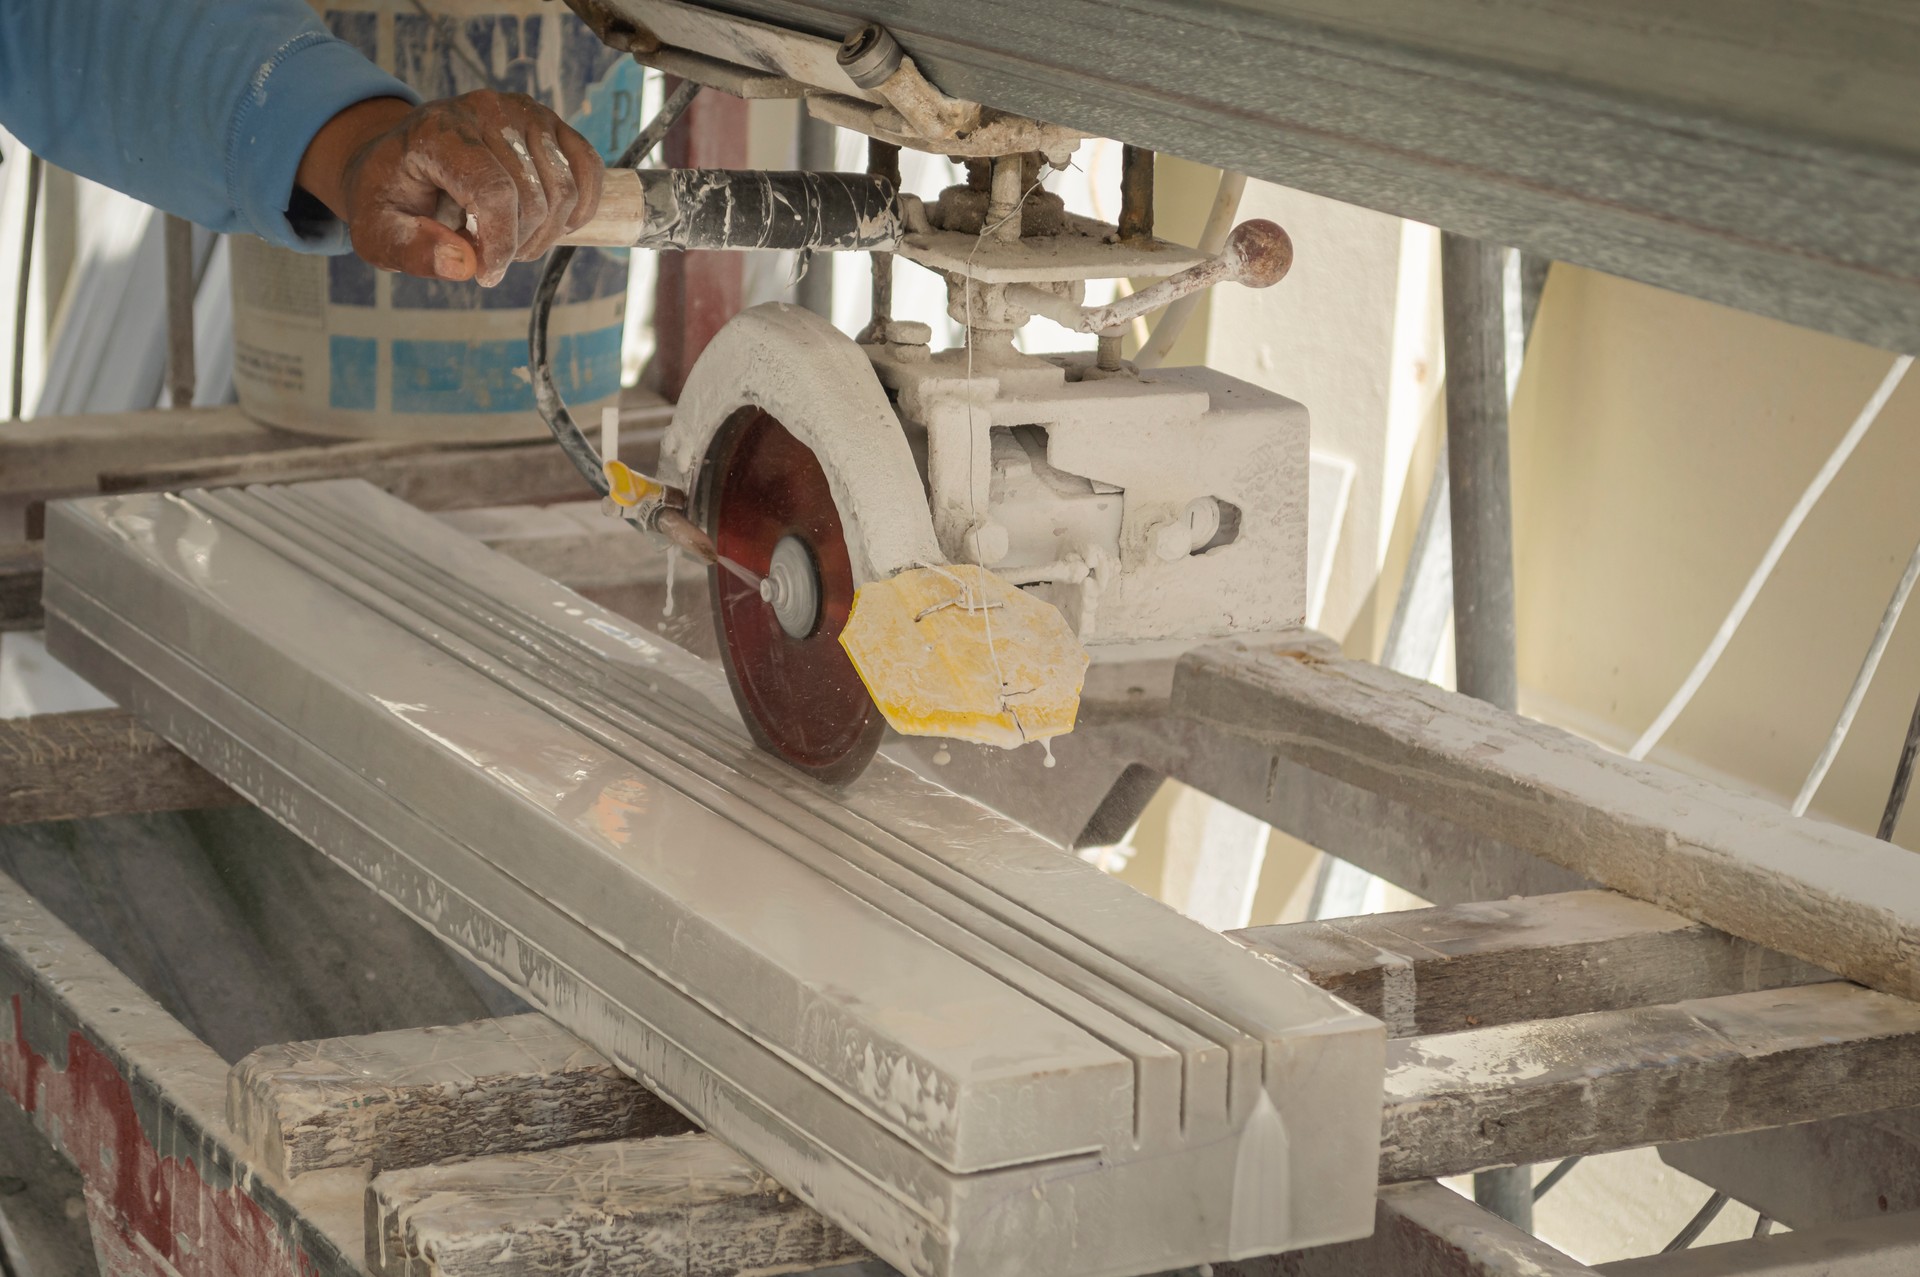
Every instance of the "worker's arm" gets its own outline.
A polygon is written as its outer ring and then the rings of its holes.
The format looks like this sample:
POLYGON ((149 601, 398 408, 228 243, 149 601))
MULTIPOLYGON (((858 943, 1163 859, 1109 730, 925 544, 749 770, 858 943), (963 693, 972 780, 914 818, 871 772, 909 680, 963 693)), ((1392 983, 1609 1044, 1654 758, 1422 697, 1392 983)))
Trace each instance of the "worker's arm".
POLYGON ((597 203, 601 163, 589 145, 544 108, 516 95, 473 94, 417 109, 417 95, 330 34, 301 0, 0 0, 0 120, 27 146, 59 165, 217 230, 255 233, 274 243, 308 251, 339 252, 352 245, 378 266, 496 282, 509 261, 543 253, 564 230, 585 221, 597 203), (470 243, 431 220, 442 189, 473 214, 470 243))

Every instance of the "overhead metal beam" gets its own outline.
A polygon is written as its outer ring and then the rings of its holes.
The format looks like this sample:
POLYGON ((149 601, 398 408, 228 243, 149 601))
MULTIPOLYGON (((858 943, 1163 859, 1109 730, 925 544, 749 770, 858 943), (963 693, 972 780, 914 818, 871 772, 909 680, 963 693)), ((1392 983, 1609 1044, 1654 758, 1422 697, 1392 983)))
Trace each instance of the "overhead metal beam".
MULTIPOLYGON (((1369 0, 1361 5, 1337 0, 1146 0, 1119 6, 1099 0, 981 0, 965 5, 873 0, 857 8, 806 0, 724 0, 704 6, 837 38, 867 20, 883 22, 944 92, 1295 187, 1898 351, 1920 350, 1920 111, 1920 31, 1898 12, 1825 0, 1755 0, 1754 4, 1673 6, 1656 0, 1369 0)), ((601 0, 607 7, 637 13, 651 0, 601 0)))

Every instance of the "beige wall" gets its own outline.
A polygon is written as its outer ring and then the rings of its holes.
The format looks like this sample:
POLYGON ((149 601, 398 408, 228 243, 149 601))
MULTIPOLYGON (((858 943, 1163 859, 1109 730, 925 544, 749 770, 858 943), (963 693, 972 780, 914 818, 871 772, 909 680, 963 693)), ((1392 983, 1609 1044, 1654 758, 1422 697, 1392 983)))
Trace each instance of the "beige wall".
MULTIPOLYGON (((1513 411, 1513 467, 1522 708, 1620 747, 1633 739, 1685 677, 1794 501, 1891 365, 1883 352, 1591 272, 1558 265, 1549 282, 1513 411)), ((1655 754, 1789 799, 1820 748, 1920 529, 1920 377, 1900 388, 1790 548, 1715 672, 1655 754)), ((1895 637, 1845 748, 1812 811, 1869 830, 1876 822, 1920 679, 1920 607, 1895 637)), ((1920 846, 1920 815, 1903 841, 1920 846)))
POLYGON ((1416 436, 1438 389, 1437 263, 1431 231, 1391 216, 1258 181, 1248 182, 1239 218, 1266 217, 1287 228, 1295 244, 1295 262, 1288 276, 1268 290, 1220 287, 1209 296, 1212 324, 1206 355, 1207 364, 1300 401, 1309 409, 1314 454, 1344 459, 1356 467, 1353 485, 1332 556, 1323 606, 1313 623, 1330 634, 1343 637, 1363 618, 1388 542, 1416 436))

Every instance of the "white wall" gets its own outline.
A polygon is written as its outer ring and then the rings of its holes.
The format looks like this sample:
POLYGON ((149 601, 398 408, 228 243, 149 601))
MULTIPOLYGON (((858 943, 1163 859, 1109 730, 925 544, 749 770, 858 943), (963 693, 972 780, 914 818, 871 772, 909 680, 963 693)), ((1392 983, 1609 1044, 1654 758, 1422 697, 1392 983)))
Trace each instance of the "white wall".
POLYGON ((1248 183, 1240 218, 1266 217, 1288 229, 1297 254, 1290 275, 1268 290, 1221 287, 1212 294, 1207 363, 1305 403, 1311 415, 1314 451, 1351 462, 1356 476, 1333 555, 1326 598, 1314 623, 1335 638, 1346 638, 1358 621, 1366 630, 1359 643, 1371 655, 1374 627, 1384 630, 1385 618, 1367 605, 1387 551, 1415 443, 1437 397, 1440 381, 1437 299, 1437 237, 1430 229, 1390 216, 1257 181, 1248 183))

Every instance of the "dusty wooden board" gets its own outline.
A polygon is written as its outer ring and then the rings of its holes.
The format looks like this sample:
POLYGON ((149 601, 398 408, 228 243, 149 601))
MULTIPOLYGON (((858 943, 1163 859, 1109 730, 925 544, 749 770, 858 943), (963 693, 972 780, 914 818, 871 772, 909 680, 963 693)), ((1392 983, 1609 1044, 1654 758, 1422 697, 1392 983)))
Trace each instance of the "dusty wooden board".
POLYGON ((102 1269, 106 1273, 195 1277, 360 1277, 360 1216, 341 1206, 331 1184, 298 1189, 254 1164, 228 1130, 223 1116, 224 1061, 4 875, 0 875, 0 1103, 17 1106, 85 1179, 84 1204, 102 1269))
POLYGON ((41 546, 36 542, 0 544, 0 631, 38 629, 43 622, 40 595, 42 572, 41 546))
POLYGON ((1920 1210, 1920 1110, 1904 1109, 1724 1136, 1661 1147, 1661 1158, 1672 1166, 1797 1230, 1920 1210))
MULTIPOLYGON (((450 510, 517 502, 540 504, 581 499, 592 493, 567 456, 547 438, 527 442, 463 447, 401 442, 349 442, 266 453, 106 470, 99 475, 100 492, 129 492, 349 477, 362 478, 424 510, 450 510)), ((672 415, 670 406, 623 414, 622 456, 636 457, 658 444, 659 430, 672 415)))
POLYGON ((263 1047, 235 1064, 228 1075, 228 1122, 262 1164, 285 1176, 354 1165, 381 1171, 580 1143, 686 1133, 693 1124, 582 1042, 538 1013, 500 1019, 263 1047))
POLYGON ((1410 806, 1447 814, 1451 821, 1543 857, 1606 886, 1888 992, 1920 998, 1920 857, 1853 831, 1793 816, 1776 806, 1654 765, 1626 760, 1551 726, 1503 713, 1487 705, 1367 663, 1347 660, 1320 636, 1307 635, 1268 645, 1223 644, 1185 656, 1176 674, 1173 709, 1267 752, 1410 806))
POLYGON ((615 1272, 640 1277, 731 1277, 735 1274, 821 1267, 867 1257, 858 1243, 781 1188, 774 1180, 716 1140, 698 1134, 487 1157, 454 1165, 392 1171, 374 1177, 366 1196, 367 1268, 378 1277, 410 1277, 424 1270, 438 1277, 531 1277, 569 1273, 615 1272))
POLYGON ((1920 1270, 1920 1214, 1905 1215, 1694 1248, 1670 1254, 1648 1256, 1601 1265, 1596 1271, 1609 1277, 1909 1277, 1920 1270))
POLYGON ((1594 1271, 1433 1181, 1383 1187, 1379 1195, 1374 1233, 1366 1239, 1214 1267, 1216 1277, 1593 1277, 1594 1271))
POLYGON ((1841 982, 1834 982, 1390 1042, 1381 1162, 1382 1182, 1427 1178, 1787 1124, 1920 1103, 1920 1005, 1841 982))
POLYGON ((1178 780, 1439 905, 1572 891, 1593 885, 1582 876, 1447 819, 1444 814, 1398 802, 1262 749, 1249 749, 1243 735, 1166 713, 1166 687, 1172 683, 1172 662, 1162 677, 1120 683, 1112 696, 1094 688, 1104 669, 1093 665, 1079 727, 1052 743, 1057 767, 1044 771, 1027 766, 1019 754, 961 742, 906 737, 888 747, 928 760, 943 745, 949 758, 934 774, 961 791, 1066 845, 1099 845, 1119 840, 1138 818, 1165 776, 1178 780))
POLYGON ((1614 892, 1587 891, 1250 929, 1229 933, 1243 944, 1291 963, 1320 985, 1384 1020, 1395 1037, 1438 1033, 1832 980, 1828 972, 1614 892))
POLYGON ((446 451, 485 451, 494 448, 524 448, 525 442, 452 449, 447 444, 420 440, 330 440, 277 449, 199 456, 134 465, 116 460, 103 468, 94 479, 98 490, 107 492, 262 481, 282 475, 334 474, 364 468, 376 463, 446 451))
POLYGON ((0 431, 0 494, 46 496, 95 491, 98 474, 107 469, 127 469, 192 459, 311 446, 324 441, 260 425, 234 406, 48 417, 8 425, 0 431))
POLYGON ((118 814, 183 810, 233 805, 243 801, 231 789, 123 711, 104 710, 0 720, 0 826, 118 814))

